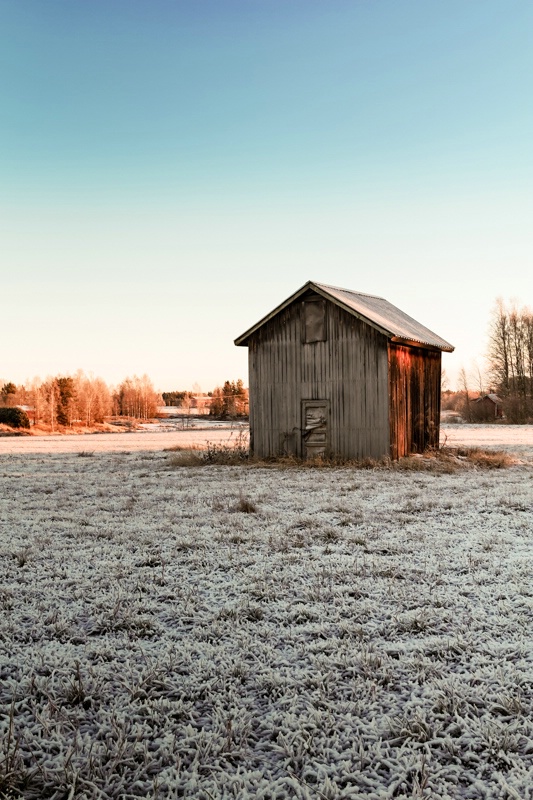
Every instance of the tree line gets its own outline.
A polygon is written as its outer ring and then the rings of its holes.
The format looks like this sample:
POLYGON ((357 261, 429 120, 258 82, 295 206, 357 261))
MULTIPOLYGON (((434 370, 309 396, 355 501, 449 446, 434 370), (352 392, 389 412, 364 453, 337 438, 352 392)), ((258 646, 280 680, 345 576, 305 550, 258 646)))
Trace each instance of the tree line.
POLYGON ((37 378, 27 385, 16 385, 10 381, 3 384, 0 390, 0 404, 5 407, 23 406, 31 410, 31 416, 36 424, 42 423, 52 428, 76 425, 91 427, 112 416, 134 417, 140 419, 149 419, 156 415, 158 406, 162 405, 163 401, 160 394, 156 392, 150 379, 146 375, 127 377, 115 388, 109 386, 100 378, 87 375, 80 370, 73 376, 62 376, 50 377, 43 381, 37 378))
POLYGON ((162 392, 162 397, 166 406, 173 406, 187 410, 199 405, 199 399, 208 407, 210 416, 220 419, 234 418, 247 416, 249 411, 249 399, 248 390, 241 379, 231 381, 227 379, 222 386, 218 386, 211 392, 204 394, 187 391, 162 392))
POLYGON ((216 387, 212 394, 212 400, 210 408, 210 414, 215 417, 220 418, 231 418, 247 416, 249 412, 249 401, 248 390, 244 387, 242 379, 235 381, 225 381, 223 387, 216 387))
MULTIPOLYGON (((110 387, 99 377, 88 376, 80 369, 75 375, 61 375, 43 380, 37 378, 27 385, 17 385, 10 381, 0 384, 0 407, 8 408, 25 407, 35 424, 47 425, 53 429, 76 425, 90 427, 102 423, 111 417, 127 417, 139 419, 149 419, 157 416, 159 406, 170 405, 190 410, 198 394, 186 390, 157 393, 148 375, 127 377, 116 387, 110 387)), ((246 416, 248 412, 248 390, 244 387, 243 380, 225 381, 224 385, 202 396, 209 399, 209 414, 217 418, 233 418, 246 416)))
POLYGON ((192 392, 185 390, 181 391, 175 390, 177 391, 163 392, 162 396, 165 406, 170 407, 184 408, 188 407, 188 403, 194 396, 192 392))

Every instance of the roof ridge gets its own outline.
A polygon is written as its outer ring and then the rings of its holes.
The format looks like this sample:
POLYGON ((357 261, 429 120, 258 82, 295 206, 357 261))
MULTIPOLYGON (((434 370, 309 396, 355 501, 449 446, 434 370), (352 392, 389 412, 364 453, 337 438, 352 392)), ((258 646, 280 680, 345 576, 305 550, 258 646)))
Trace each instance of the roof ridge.
POLYGON ((455 348, 437 334, 383 297, 342 288, 309 280, 298 290, 234 341, 238 345, 245 344, 252 335, 275 316, 303 296, 312 286, 327 298, 373 327, 392 341, 405 341, 450 352, 455 348))
POLYGON ((353 290, 327 284, 320 283, 316 281, 312 281, 310 282, 316 285, 327 289, 331 289, 352 294, 359 296, 366 297, 383 300, 387 302, 384 297, 367 293, 360 292, 353 290))

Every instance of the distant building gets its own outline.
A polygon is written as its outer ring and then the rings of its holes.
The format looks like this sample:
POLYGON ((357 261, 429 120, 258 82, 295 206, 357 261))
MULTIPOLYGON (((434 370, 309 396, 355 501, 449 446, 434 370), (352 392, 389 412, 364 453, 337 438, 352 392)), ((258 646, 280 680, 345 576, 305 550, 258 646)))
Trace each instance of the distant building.
POLYGON ((26 413, 29 419, 31 424, 35 424, 36 420, 36 411, 34 407, 26 405, 19 405, 15 406, 19 408, 26 413))
POLYGON ((503 404, 501 399, 494 393, 488 393, 488 394, 480 396, 473 401, 476 405, 480 413, 479 415, 487 419, 498 419, 503 418, 503 404))
POLYGON ((188 396, 183 400, 181 405, 177 406, 162 406, 158 407, 158 415, 162 417, 179 417, 185 415, 189 415, 193 416, 200 415, 208 415, 213 401, 212 397, 206 395, 194 396, 188 396))
POLYGON ((250 443, 252 452, 259 457, 290 454, 305 458, 325 454, 357 459, 389 456, 395 459, 410 453, 439 447, 441 353, 453 351, 453 346, 384 299, 310 281, 234 341, 235 345, 249 347, 250 443))
POLYGON ((208 396, 194 396, 190 398, 190 407, 193 413, 200 415, 208 415, 213 401, 213 398, 208 396))

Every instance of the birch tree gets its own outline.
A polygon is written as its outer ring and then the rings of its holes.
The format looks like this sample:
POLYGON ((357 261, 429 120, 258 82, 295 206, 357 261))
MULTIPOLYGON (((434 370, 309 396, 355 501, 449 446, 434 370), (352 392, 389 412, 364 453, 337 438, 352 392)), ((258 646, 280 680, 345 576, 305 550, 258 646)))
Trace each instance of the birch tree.
POLYGON ((491 376, 497 391, 504 401, 504 411, 510 422, 526 422, 533 418, 533 312, 527 306, 520 309, 514 304, 507 307, 501 298, 497 300, 490 324, 488 356, 491 370, 491 376))
POLYGON ((160 394, 156 392, 149 377, 146 374, 141 377, 135 376, 126 378, 120 385, 115 393, 114 397, 116 410, 119 415, 132 417, 138 419, 148 419, 156 416, 158 407, 164 404, 163 400, 160 394))

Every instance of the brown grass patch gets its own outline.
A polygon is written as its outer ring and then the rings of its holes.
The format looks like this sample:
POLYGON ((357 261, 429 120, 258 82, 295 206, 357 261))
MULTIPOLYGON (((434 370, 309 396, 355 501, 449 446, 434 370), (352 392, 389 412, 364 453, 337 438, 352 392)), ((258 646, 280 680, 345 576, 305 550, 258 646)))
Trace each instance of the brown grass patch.
POLYGON ((400 471, 429 472, 435 474, 451 474, 465 467, 456 456, 440 451, 433 451, 423 454, 413 454, 399 459, 391 464, 392 468, 400 471))
POLYGON ((250 499, 241 494, 237 502, 233 507, 232 510, 237 512, 246 513, 257 513, 257 507, 255 503, 250 499))
POLYGON ((189 445, 185 446, 183 445, 178 444, 165 448, 164 447, 164 452, 183 452, 198 451, 202 449, 199 445, 189 445))
POLYGON ((517 459, 514 455, 502 450, 490 450, 477 447, 443 447, 438 450, 429 450, 422 454, 413 454, 394 461, 386 457, 379 459, 366 458, 360 460, 350 459, 339 456, 321 456, 308 460, 292 456, 273 457, 259 460, 249 456, 247 448, 224 445, 208 445, 208 449, 175 446, 166 449, 175 453, 169 460, 171 467, 195 467, 213 464, 220 465, 241 465, 278 469, 314 469, 351 468, 357 470, 388 470, 422 472, 437 474, 449 474, 468 469, 504 469, 517 464, 517 459))
POLYGON ((175 453, 169 460, 170 466, 174 467, 191 466, 222 465, 241 465, 249 463, 249 451, 247 446, 238 439, 234 443, 228 444, 216 444, 208 442, 206 448, 194 447, 183 448, 179 445, 165 449, 175 453))
POLYGON ((464 458, 470 464, 476 467, 484 469, 499 469, 511 467, 517 463, 517 459, 513 454, 500 450, 489 450, 476 447, 460 448, 457 453, 459 458, 464 458))
POLYGON ((180 445, 175 445, 164 449, 164 452, 168 452, 173 453, 168 462, 171 467, 195 467, 202 466, 204 463, 200 447, 196 445, 191 445, 187 447, 180 445))
POLYGON ((167 449, 173 451, 173 455, 169 458, 169 465, 172 467, 196 467, 205 465, 205 461, 202 457, 202 452, 198 449, 193 448, 183 449, 178 446, 167 449))
POLYGON ((335 455, 325 456, 319 456, 309 459, 283 455, 284 456, 270 457, 263 459, 252 459, 251 462, 256 466, 278 468, 314 468, 323 469, 345 467, 351 467, 357 469, 381 469, 388 468, 391 462, 389 458, 377 459, 368 458, 357 460, 335 455))
POLYGON ((0 436, 27 436, 31 435, 30 431, 26 429, 14 428, 4 423, 0 423, 0 436))
POLYGON ((509 453, 501 450, 496 451, 475 447, 452 448, 444 447, 438 450, 429 450, 422 454, 413 454, 395 461, 385 457, 378 459, 367 458, 359 460, 349 459, 338 456, 324 456, 306 460, 290 455, 253 462, 258 466, 280 468, 332 468, 345 467, 361 470, 395 470, 449 474, 470 468, 487 469, 498 469, 510 467, 517 463, 516 457, 509 453))
POLYGON ((393 468, 401 470, 449 474, 462 470, 475 468, 482 469, 498 469, 510 467, 517 463, 517 459, 511 454, 504 451, 497 451, 489 450, 478 447, 461 447, 457 448, 443 447, 438 450, 430 451, 423 454, 414 454, 401 459, 393 463, 393 468))

